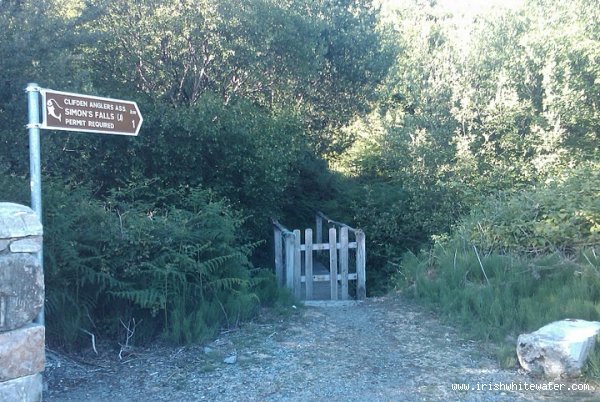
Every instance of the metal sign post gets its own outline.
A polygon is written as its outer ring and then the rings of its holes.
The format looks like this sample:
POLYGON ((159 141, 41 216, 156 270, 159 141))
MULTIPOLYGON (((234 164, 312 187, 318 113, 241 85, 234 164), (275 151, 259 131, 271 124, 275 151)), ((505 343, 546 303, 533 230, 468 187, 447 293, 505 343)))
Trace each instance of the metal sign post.
MULTIPOLYGON (((46 129, 137 136, 144 121, 136 102, 64 92, 40 88, 36 83, 29 83, 26 89, 28 96, 28 122, 27 127, 29 134, 31 206, 42 223, 41 161, 40 129, 46 129), (42 100, 40 109, 40 95, 42 100), (39 121, 42 114, 42 122, 39 121)), ((44 307, 34 321, 44 325, 44 307)), ((40 266, 43 272, 43 248, 38 254, 40 266)))
MULTIPOLYGON (((39 97, 40 87, 34 83, 29 83, 26 89, 28 96, 28 122, 29 142, 30 174, 31 206, 42 224, 42 206, 41 183, 41 167, 40 134, 40 120, 39 97)), ((44 308, 43 306, 34 322, 44 325, 44 308)), ((43 273, 43 246, 37 254, 43 273)))

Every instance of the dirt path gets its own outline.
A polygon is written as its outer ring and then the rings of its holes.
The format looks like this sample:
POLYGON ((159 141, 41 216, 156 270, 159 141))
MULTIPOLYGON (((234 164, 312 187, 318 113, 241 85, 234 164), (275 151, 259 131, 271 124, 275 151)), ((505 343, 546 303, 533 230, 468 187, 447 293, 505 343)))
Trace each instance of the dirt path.
POLYGON ((118 350, 105 351, 99 358, 92 354, 76 358, 49 353, 46 377, 48 388, 44 395, 45 401, 359 401, 435 401, 600 400, 600 394, 550 391, 525 391, 525 384, 548 384, 548 381, 535 380, 513 370, 502 370, 479 344, 462 338, 455 330, 442 324, 432 315, 420 307, 397 296, 389 296, 350 306, 306 307, 290 318, 283 320, 264 317, 236 331, 225 334, 207 346, 177 347, 156 346, 137 350, 122 360, 118 360, 118 350), (490 390, 477 390, 478 384, 480 389, 513 384, 521 387, 522 391, 490 390), (451 384, 467 384, 475 389, 471 391, 454 391, 451 384))

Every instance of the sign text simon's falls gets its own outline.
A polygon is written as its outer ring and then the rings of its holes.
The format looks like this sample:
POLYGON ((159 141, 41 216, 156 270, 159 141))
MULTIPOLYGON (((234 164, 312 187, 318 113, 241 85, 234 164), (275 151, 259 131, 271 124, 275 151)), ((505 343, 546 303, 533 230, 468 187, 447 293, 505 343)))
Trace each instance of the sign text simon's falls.
POLYGON ((135 102, 106 98, 42 89, 42 120, 41 128, 48 129, 126 135, 138 135, 143 119, 135 102))

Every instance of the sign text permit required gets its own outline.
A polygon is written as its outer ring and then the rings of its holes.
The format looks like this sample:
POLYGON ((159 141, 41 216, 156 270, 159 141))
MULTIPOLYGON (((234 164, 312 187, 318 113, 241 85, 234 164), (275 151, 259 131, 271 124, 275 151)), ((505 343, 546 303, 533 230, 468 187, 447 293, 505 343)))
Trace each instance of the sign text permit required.
POLYGON ((56 91, 41 88, 43 120, 40 128, 47 129, 127 135, 138 135, 143 119, 135 102, 56 91))

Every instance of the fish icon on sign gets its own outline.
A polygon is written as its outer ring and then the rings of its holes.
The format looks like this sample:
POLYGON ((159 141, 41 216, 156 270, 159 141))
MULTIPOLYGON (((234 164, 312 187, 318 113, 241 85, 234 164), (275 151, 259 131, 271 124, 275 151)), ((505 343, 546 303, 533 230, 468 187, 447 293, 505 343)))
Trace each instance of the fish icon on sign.
POLYGON ((58 110, 63 110, 63 109, 58 103, 55 99, 48 99, 46 103, 47 107, 48 114, 53 117, 62 122, 62 113, 58 110))

